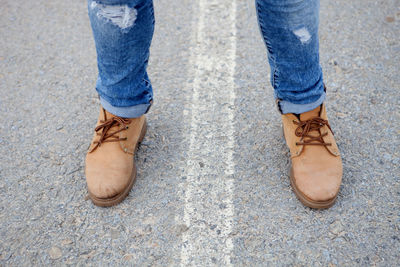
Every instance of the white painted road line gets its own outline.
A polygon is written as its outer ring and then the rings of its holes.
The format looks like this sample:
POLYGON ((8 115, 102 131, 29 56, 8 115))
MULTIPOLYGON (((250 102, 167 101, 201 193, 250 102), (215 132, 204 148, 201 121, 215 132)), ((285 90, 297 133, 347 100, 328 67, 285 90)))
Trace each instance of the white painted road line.
POLYGON ((184 202, 184 213, 183 218, 176 218, 188 225, 188 230, 182 234, 181 259, 182 266, 194 265, 198 266, 219 265, 229 266, 234 243, 230 235, 233 227, 234 208, 233 203, 234 185, 233 176, 235 168, 233 157, 235 146, 234 134, 235 98, 235 87, 234 83, 236 48, 236 0, 199 0, 196 12, 193 12, 196 22, 194 26, 190 63, 194 80, 186 86, 186 93, 188 97, 186 112, 184 117, 190 142, 185 172, 187 179, 182 185, 181 191, 184 202))

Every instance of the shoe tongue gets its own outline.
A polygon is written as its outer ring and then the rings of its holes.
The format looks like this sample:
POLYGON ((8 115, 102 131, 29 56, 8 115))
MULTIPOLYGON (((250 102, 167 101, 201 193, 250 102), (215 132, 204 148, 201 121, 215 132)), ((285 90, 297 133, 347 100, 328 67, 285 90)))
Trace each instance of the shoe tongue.
POLYGON ((319 117, 320 115, 321 105, 316 108, 310 111, 300 114, 300 119, 301 121, 305 121, 315 117, 319 117))
MULTIPOLYGON (((104 121, 106 121, 114 117, 116 117, 116 116, 104 109, 104 110, 106 117, 104 117, 104 113, 102 111, 101 118, 104 121)), ((114 132, 115 129, 114 128, 118 129, 119 127, 120 126, 116 123, 114 123, 114 125, 109 129, 113 129, 114 132)))
POLYGON ((112 118, 113 117, 114 117, 116 116, 112 114, 108 112, 108 111, 104 109, 104 112, 102 110, 101 115, 101 119, 104 120, 108 120, 112 118), (106 117, 105 119, 104 113, 105 113, 106 117))

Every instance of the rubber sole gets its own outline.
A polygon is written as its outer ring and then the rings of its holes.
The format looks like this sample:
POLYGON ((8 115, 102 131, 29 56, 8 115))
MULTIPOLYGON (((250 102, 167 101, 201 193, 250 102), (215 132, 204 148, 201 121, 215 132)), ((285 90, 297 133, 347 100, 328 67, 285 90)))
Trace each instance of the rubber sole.
MULTIPOLYGON (((128 195, 136 181, 137 173, 135 162, 133 162, 133 166, 132 173, 130 181, 128 185, 123 191, 116 195, 110 198, 99 198, 95 196, 89 191, 89 197, 92 201, 94 205, 102 207, 110 207, 118 204, 122 202, 128 195)), ((137 151, 137 149, 139 145, 143 140, 147 130, 147 124, 146 120, 145 120, 143 128, 142 128, 140 136, 136 145, 135 151, 137 151)))
POLYGON ((325 201, 316 201, 312 200, 303 194, 298 188, 295 183, 295 179, 294 177, 293 170, 291 167, 290 172, 290 179, 292 188, 295 194, 302 204, 308 207, 315 209, 326 209, 332 207, 335 202, 337 198, 337 196, 329 200, 325 201))

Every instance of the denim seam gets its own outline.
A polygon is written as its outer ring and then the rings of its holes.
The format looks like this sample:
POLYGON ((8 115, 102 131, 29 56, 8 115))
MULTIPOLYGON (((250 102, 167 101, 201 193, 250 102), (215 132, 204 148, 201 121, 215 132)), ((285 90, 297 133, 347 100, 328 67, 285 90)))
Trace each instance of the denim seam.
POLYGON ((273 51, 272 47, 270 43, 265 36, 266 36, 264 29, 262 25, 264 22, 262 18, 262 17, 259 16, 260 10, 260 6, 258 2, 256 3, 257 7, 257 15, 259 27, 264 40, 265 45, 273 61, 272 79, 272 87, 276 90, 279 85, 279 73, 276 62, 276 57, 273 51))

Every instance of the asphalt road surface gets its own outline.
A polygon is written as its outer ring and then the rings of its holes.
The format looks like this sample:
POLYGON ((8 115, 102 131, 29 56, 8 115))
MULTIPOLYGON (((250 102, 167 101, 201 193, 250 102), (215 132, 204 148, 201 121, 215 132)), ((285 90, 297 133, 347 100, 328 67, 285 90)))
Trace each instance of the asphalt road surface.
POLYGON ((265 48, 258 31, 253 0, 155 1, 156 27, 148 71, 155 90, 155 103, 148 115, 149 129, 138 155, 138 180, 128 198, 117 207, 98 208, 88 200, 84 171, 84 159, 98 114, 99 103, 94 87, 97 72, 95 51, 85 1, 44 1, 0 0, 0 266, 119 265, 156 266, 397 266, 400 261, 400 173, 399 169, 400 125, 400 2, 396 0, 321 1, 320 50, 326 85, 328 115, 343 157, 344 177, 337 203, 331 209, 320 211, 306 208, 296 198, 291 189, 288 175, 289 153, 282 136, 280 116, 274 105, 265 48))

